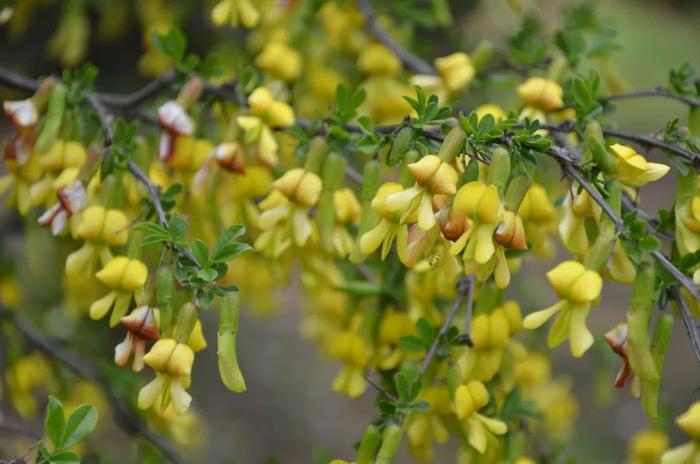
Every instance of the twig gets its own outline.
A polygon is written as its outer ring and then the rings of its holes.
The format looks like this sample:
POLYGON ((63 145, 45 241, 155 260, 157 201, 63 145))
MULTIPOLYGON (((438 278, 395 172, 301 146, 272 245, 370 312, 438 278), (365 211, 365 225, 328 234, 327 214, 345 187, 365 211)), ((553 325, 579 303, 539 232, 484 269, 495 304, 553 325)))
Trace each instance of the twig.
POLYGON ((692 107, 700 107, 700 100, 689 96, 680 95, 673 93, 663 86, 657 86, 652 88, 611 95, 598 99, 602 102, 648 97, 659 97, 676 100, 692 107))
POLYGON ((39 87, 39 82, 36 80, 28 78, 4 67, 0 67, 0 83, 4 84, 5 86, 29 92, 35 92, 39 87))
POLYGON ((165 437, 149 429, 148 425, 138 416, 132 412, 122 400, 113 393, 110 383, 96 368, 73 352, 66 348, 46 338, 25 321, 22 317, 15 312, 0 307, 0 316, 9 317, 18 331, 22 334, 29 343, 49 356, 59 361, 72 371, 80 376, 92 381, 101 386, 107 397, 110 407, 117 422, 124 431, 131 435, 141 436, 162 452, 164 456, 172 462, 177 464, 185 462, 179 453, 165 437))
POLYGON ((151 81, 139 89, 129 94, 121 95, 122 94, 101 93, 95 94, 96 98, 106 105, 121 108, 129 108, 138 106, 159 93, 170 85, 175 81, 176 75, 172 70, 151 81))
POLYGON ((466 299, 472 295, 472 288, 474 284, 474 276, 463 276, 457 283, 457 295, 442 325, 439 330, 422 363, 420 369, 420 373, 423 374, 427 371, 433 359, 436 355, 440 344, 440 339, 450 328, 456 314, 466 299))
POLYGON ((398 400, 394 395, 387 391, 375 382, 367 375, 365 375, 364 378, 369 384, 379 392, 391 400, 395 402, 398 400))
POLYGON ((357 6, 364 16, 370 31, 375 37, 379 41, 394 53, 407 68, 420 74, 435 75, 436 73, 432 66, 403 47, 386 32, 380 26, 377 22, 374 10, 369 0, 357 0, 357 6))
POLYGON ((693 318, 681 293, 677 287, 675 287, 670 290, 673 297, 677 303, 679 310, 681 314, 686 331, 691 341, 692 346, 696 356, 696 358, 700 363, 700 326, 697 320, 693 318))

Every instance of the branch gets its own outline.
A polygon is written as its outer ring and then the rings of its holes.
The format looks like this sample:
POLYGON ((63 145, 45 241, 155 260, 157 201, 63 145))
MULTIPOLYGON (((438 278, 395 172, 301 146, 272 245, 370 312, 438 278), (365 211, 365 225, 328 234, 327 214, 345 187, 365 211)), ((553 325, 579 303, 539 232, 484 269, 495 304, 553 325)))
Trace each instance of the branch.
POLYGON ((461 277, 457 284, 457 295, 447 315, 421 365, 419 373, 424 374, 429 367, 438 350, 440 342, 440 338, 449 330, 456 315, 466 298, 468 301, 468 306, 471 306, 471 302, 473 295, 473 288, 475 280, 473 275, 461 277))
POLYGON ((404 48, 385 31, 381 27, 377 22, 374 10, 369 0, 357 0, 357 6, 364 16, 370 31, 375 37, 379 41, 394 53, 407 68, 419 74, 435 75, 436 73, 432 66, 421 58, 404 48))
POLYGON ((16 312, 0 307, 0 316, 6 316, 14 323, 14 327, 21 333, 30 344, 47 355, 59 361, 74 373, 91 381, 101 386, 107 397, 111 409, 116 421, 123 430, 131 435, 143 437, 172 462, 177 464, 185 462, 173 445, 163 436, 149 429, 148 425, 137 415, 132 412, 129 408, 111 389, 110 383, 96 368, 73 352, 61 345, 46 338, 30 325, 16 312))
POLYGON ((598 99, 602 103, 618 100, 622 100, 647 97, 660 97, 679 101, 691 107, 700 107, 700 100, 689 96, 680 95, 673 93, 663 86, 657 86, 652 88, 611 95, 598 99))
POLYGON ((123 94, 100 93, 96 94, 96 98, 105 104, 109 106, 120 108, 130 108, 138 106, 165 89, 175 81, 176 75, 173 71, 169 71, 156 79, 148 83, 141 88, 129 94, 123 94))
POLYGON ((678 288, 672 288, 670 291, 677 304, 682 317, 685 328, 690 340, 697 359, 700 361, 700 325, 696 319, 694 319, 681 293, 678 288))

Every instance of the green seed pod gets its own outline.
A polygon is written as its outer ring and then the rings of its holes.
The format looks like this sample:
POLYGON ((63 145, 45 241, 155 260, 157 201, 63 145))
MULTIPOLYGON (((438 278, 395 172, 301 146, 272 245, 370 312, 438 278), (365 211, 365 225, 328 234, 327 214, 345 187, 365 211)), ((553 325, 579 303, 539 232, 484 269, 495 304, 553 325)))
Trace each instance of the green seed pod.
POLYGON ((471 61, 474 68, 477 73, 481 70, 490 62, 493 55, 493 45, 490 41, 486 40, 482 40, 472 52, 470 55, 471 61))
POLYGON ((187 343, 198 319, 198 308, 191 303, 187 302, 179 310, 176 324, 174 330, 173 338, 180 343, 187 343))
POLYGON ((635 373, 642 379, 646 381, 658 381, 658 375, 653 357, 652 358, 648 332, 653 300, 655 274, 653 266, 648 263, 643 263, 638 269, 627 313, 628 335, 628 352, 630 365, 635 373))
POLYGON ((604 172, 609 172, 615 169, 610 155, 607 150, 607 146, 603 137, 601 126, 597 121, 591 121, 587 126, 585 131, 584 140, 585 149, 590 152, 591 157, 600 169, 604 172))
POLYGON ((412 163, 418 161, 421 157, 419 153, 415 150, 409 150, 406 155, 402 167, 399 178, 399 182, 402 186, 406 187, 410 187, 416 182, 415 178, 407 166, 412 163))
POLYGON ((690 108, 689 112, 688 121, 688 128, 692 135, 700 137, 700 107, 695 106, 690 108))
POLYGON ((501 195, 504 191, 510 176, 511 164, 510 155, 506 149, 499 147, 493 151, 491 158, 491 162, 489 166, 488 176, 487 180, 489 184, 493 184, 498 190, 501 195))
POLYGON ((62 123, 65 109, 66 89, 62 84, 58 83, 52 87, 44 123, 34 145, 34 149, 39 153, 43 153, 50 149, 55 141, 62 123))
POLYGON ((220 315, 217 339, 217 353, 219 373, 223 383, 230 390, 236 393, 240 393, 246 391, 246 386, 244 378, 239 366, 237 355, 236 340, 239 322, 239 317, 240 307, 239 296, 236 294, 223 299, 220 310, 220 315))
POLYGON ((456 126, 449 131, 442 144, 439 152, 439 156, 442 161, 446 163, 452 163, 456 157, 460 154, 464 146, 466 139, 466 133, 460 126, 456 126))
POLYGON ((325 250, 330 252, 333 247, 332 236, 335 220, 334 192, 343 185, 345 175, 346 161, 338 154, 333 152, 328 154, 322 168, 322 176, 324 189, 321 194, 319 202, 319 212, 318 216, 321 236, 323 236, 322 245, 325 250))
POLYGON ((402 430, 400 426, 396 424, 392 424, 384 429, 382 443, 376 458, 375 464, 390 464, 399 447, 402 436, 402 430))
POLYGON ((401 128, 395 138, 388 154, 386 163, 390 166, 394 166, 403 160, 413 140, 414 130, 410 127, 406 126, 401 128))
POLYGON ((504 200, 506 208, 510 211, 517 212, 532 182, 531 176, 523 175, 519 175, 511 180, 506 191, 504 200))
POLYGON ((356 464, 373 464, 375 461, 375 456, 380 445, 382 438, 380 429, 374 425, 369 425, 365 430, 365 432, 358 448, 356 459, 356 464))
POLYGON ((320 173, 323 162, 327 152, 327 145, 324 137, 316 136, 311 142, 307 155, 304 168, 307 171, 312 172, 317 174, 320 173))
POLYGON ((160 316, 159 321, 159 325, 161 332, 166 332, 172 326, 172 302, 174 293, 173 270, 168 266, 161 266, 156 273, 155 290, 156 301, 160 316))
MULTIPOLYGON (((651 353, 658 373, 662 372, 666 353, 667 352, 672 334, 674 321, 672 314, 665 314, 657 321, 653 337, 653 343, 651 349, 651 353)), ((642 381, 642 404, 647 415, 652 419, 658 418, 658 399, 660 387, 660 377, 653 381, 642 381)))
POLYGON ((363 203, 372 200, 376 193, 380 185, 380 166, 379 161, 374 160, 366 162, 363 173, 363 182, 361 194, 361 200, 363 203))

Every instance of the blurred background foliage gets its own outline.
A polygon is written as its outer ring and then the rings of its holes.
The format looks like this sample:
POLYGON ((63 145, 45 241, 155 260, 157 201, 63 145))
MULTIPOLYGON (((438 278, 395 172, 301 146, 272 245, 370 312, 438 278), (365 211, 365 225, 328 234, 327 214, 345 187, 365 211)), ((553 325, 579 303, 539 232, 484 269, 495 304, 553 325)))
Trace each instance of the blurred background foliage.
MULTIPOLYGON (((297 300, 294 285, 281 296, 273 314, 266 318, 244 314, 241 324, 239 357, 248 382, 248 393, 232 396, 217 379, 215 356, 202 356, 195 368, 193 390, 196 411, 207 421, 180 424, 182 434, 193 441, 205 443, 190 456, 193 462, 282 463, 322 462, 329 455, 345 455, 375 412, 371 394, 354 401, 334 394, 329 387, 336 368, 318 357, 314 347, 299 336, 299 311, 304 302, 297 300)), ((244 44, 254 39, 241 30, 215 30, 208 19, 211 3, 197 0, 65 0, 28 0, 4 3, 16 7, 19 16, 0 29, 0 63, 32 77, 61 72, 64 63, 90 62, 100 70, 95 86, 103 91, 129 91, 144 83, 158 68, 158 59, 145 66, 143 53, 154 53, 148 42, 151 30, 161 30, 169 24, 179 24, 187 36, 191 51, 203 55, 215 51, 224 67, 240 68, 244 44), (86 16, 66 22, 67 14, 90 3, 86 16)), ((669 70, 687 61, 700 69, 700 3, 696 0, 600 0, 596 6, 618 33, 616 42, 621 46, 615 60, 621 84, 633 90, 666 82, 669 70)), ((564 347, 553 350, 557 372, 570 377, 579 398, 579 418, 569 452, 583 462, 622 463, 629 438, 647 423, 638 402, 623 391, 610 390, 618 362, 605 346, 600 346, 580 361, 570 358, 564 347)), ((76 326, 51 323, 60 316, 61 287, 54 274, 61 260, 33 225, 25 224, 26 236, 3 237, 4 268, 15 266, 23 283, 24 305, 50 335, 59 340, 78 332, 78 344, 91 358, 111 360, 111 344, 102 343, 105 337, 118 338, 103 325, 75 319, 76 326)), ((440 15, 430 15, 415 28, 405 20, 430 2, 415 0, 396 0, 376 5, 392 15, 394 27, 412 38, 412 47, 425 57, 442 56, 454 50, 457 43, 469 51, 484 37, 499 45, 518 28, 519 20, 502 1, 450 0, 454 22, 447 41, 437 27, 440 15)), ((663 386, 667 417, 673 417, 699 396, 700 376, 682 326, 678 324, 663 379, 671 379, 663 386)), ((681 104, 660 98, 619 103, 615 122, 637 132, 652 132, 661 128, 667 119, 683 113, 681 104)), ((101 462, 130 462, 135 444, 103 415, 97 432, 90 440, 101 451, 87 458, 101 462)), ((621 319, 627 290, 610 284, 601 306, 592 315, 591 328, 599 334, 621 319)), ((513 288, 526 312, 547 300, 542 267, 535 272, 521 272, 513 288)), ((564 24, 563 11, 577 2, 557 0, 527 0, 524 7, 542 18, 544 29, 552 31, 564 24)), ((669 177, 642 194, 649 202, 651 210, 671 203, 674 179, 669 177)), ((63 396, 62 401, 97 403, 102 412, 107 410, 98 392, 86 384, 63 396)), ((0 456, 22 454, 32 442, 0 434, 0 456)), ((0 224, 11 229, 20 220, 0 211, 0 224)), ((205 333, 215 340, 216 321, 205 319, 205 333)), ((479 102, 499 97, 497 87, 488 98, 477 94, 479 102)), ((140 382, 138 378, 121 376, 119 382, 140 382)), ((1 411, 8 417, 9 408, 4 397, 1 411)), ((13 350, 11 343, 2 343, 0 350, 13 350)), ((40 417, 29 426, 40 430, 40 417)), ((8 91, 0 90, 0 98, 10 97, 8 91)), ((301 54, 314 53, 301 45, 301 54)), ((0 125, 0 135, 10 129, 0 125)))

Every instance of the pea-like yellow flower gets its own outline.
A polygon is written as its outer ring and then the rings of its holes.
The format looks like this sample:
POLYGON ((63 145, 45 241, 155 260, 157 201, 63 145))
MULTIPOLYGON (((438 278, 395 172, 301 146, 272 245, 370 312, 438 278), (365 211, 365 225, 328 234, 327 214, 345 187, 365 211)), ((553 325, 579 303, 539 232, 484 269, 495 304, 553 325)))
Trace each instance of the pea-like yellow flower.
POLYGON ((125 366, 129 359, 133 356, 132 369, 136 372, 141 371, 144 366, 143 357, 145 353, 146 344, 146 340, 157 340, 159 337, 159 331, 157 319, 157 309, 146 305, 143 305, 136 308, 128 315, 120 319, 119 323, 127 329, 127 334, 124 340, 115 347, 115 364, 120 367, 125 366))
POLYGON ((545 309, 530 314, 523 320, 523 327, 527 329, 534 329, 539 327, 558 312, 557 319, 550 329, 548 341, 550 346, 555 346, 569 338, 572 355, 579 358, 588 350, 593 343, 593 338, 586 325, 586 320, 590 312, 592 303, 599 298, 602 288, 602 279, 598 273, 592 270, 587 270, 584 265, 576 261, 570 260, 560 264, 547 273, 547 278, 560 299, 557 303, 545 309))
POLYGON ((337 335, 332 339, 329 347, 329 351, 332 356, 342 361, 344 366, 334 380, 332 386, 333 391, 355 398, 363 394, 367 387, 367 383, 364 377, 364 370, 369 363, 371 356, 370 348, 363 338, 354 332, 346 331, 337 335))
POLYGON ((32 418, 36 414, 38 407, 38 403, 34 396, 37 390, 45 390, 52 391, 56 388, 53 370, 51 365, 46 358, 39 353, 36 352, 28 355, 22 356, 14 361, 9 367, 7 371, 7 381, 8 395, 10 403, 21 417, 27 420, 32 418))
POLYGON ((642 155, 636 152, 633 148, 619 144, 612 144, 609 149, 615 154, 615 176, 620 182, 629 187, 636 188, 642 187, 648 183, 659 179, 667 174, 671 167, 663 164, 649 162, 642 155))
POLYGON ((416 400, 428 402, 430 406, 427 411, 420 414, 411 414, 406 419, 406 436, 410 453, 415 459, 425 463, 433 459, 433 441, 439 444, 445 444, 449 438, 449 432, 442 417, 451 415, 450 393, 445 386, 430 385, 424 388, 416 400))
POLYGON ((494 119, 497 122, 504 120, 507 116, 506 112, 497 104, 491 104, 487 103, 479 106, 476 108, 474 110, 479 120, 480 120, 489 113, 494 119))
POLYGON ((554 207, 544 187, 538 184, 533 183, 528 190, 523 199, 518 210, 518 214, 524 223, 526 237, 530 243, 530 248, 536 256, 551 257, 554 253, 554 245, 551 240, 550 236, 556 229, 556 215, 554 207))
POLYGON ((156 371, 156 377, 140 390, 138 397, 138 405, 140 409, 148 409, 155 404, 161 409, 166 408, 171 402, 176 413, 181 414, 188 409, 192 398, 186 391, 191 381, 191 371, 194 359, 194 351, 185 344, 177 342, 170 338, 164 338, 157 341, 151 349, 143 358, 144 363, 156 371))
POLYGON ((451 94, 462 90, 468 86, 475 76, 475 69, 468 55, 462 52, 457 52, 450 55, 435 59, 435 65, 436 69, 441 78, 444 85, 451 94))
POLYGON ((76 180, 79 172, 79 168, 82 167, 87 157, 87 153, 83 145, 75 141, 65 141, 61 139, 57 139, 49 149, 48 151, 40 156, 39 161, 43 169, 44 173, 40 179, 32 185, 30 195, 37 202, 44 202, 47 200, 54 200, 57 189, 66 185, 71 184, 76 180))
POLYGON ((359 68, 365 73, 375 75, 394 75, 401 71, 401 63, 397 56, 390 50, 384 46, 378 43, 372 43, 365 48, 360 54, 358 61, 359 68))
POLYGON ((403 262, 405 259, 408 233, 406 225, 401 223, 401 213, 390 209, 387 204, 389 196, 403 191, 403 187, 397 183, 390 182, 381 185, 371 203, 371 207, 380 219, 377 225, 360 237, 360 251, 365 255, 371 254, 381 246, 381 256, 383 260, 387 255, 395 238, 397 242, 397 253, 403 262))
POLYGON ((504 348, 510 344, 512 335, 518 332, 522 327, 522 317, 519 305, 513 301, 508 301, 503 306, 496 308, 489 314, 478 314, 473 318, 470 329, 470 336, 473 343, 472 349, 465 353, 465 357, 460 360, 464 362, 465 371, 470 372, 471 377, 483 381, 489 381, 496 375, 501 368, 504 356, 504 348))
POLYGON ((413 187, 388 195, 385 206, 391 211, 400 213, 400 222, 407 223, 416 213, 419 227, 425 231, 432 229, 436 224, 436 219, 433 210, 432 201, 434 195, 455 195, 458 175, 454 168, 440 159, 437 155, 427 155, 416 162, 408 164, 408 168, 416 181, 413 187))
POLYGON ((148 276, 147 266, 139 260, 118 256, 110 260, 96 275, 101 282, 111 289, 110 293, 92 303, 89 311, 90 317, 95 320, 101 319, 108 313, 110 309, 114 308, 109 325, 115 327, 126 313, 134 292, 143 288, 148 276))
POLYGON ((264 164, 273 167, 278 164, 278 145, 271 128, 288 127, 294 123, 294 111, 288 104, 274 99, 270 90, 264 87, 259 87, 252 92, 248 99, 249 107, 249 116, 239 116, 236 121, 245 134, 244 139, 245 144, 250 146, 259 160, 264 164))
POLYGON ((410 334, 414 332, 414 324, 409 315, 405 312, 400 312, 390 308, 384 312, 379 328, 377 339, 378 345, 376 354, 378 368, 385 370, 390 370, 398 366, 403 359, 405 354, 399 343, 402 336, 410 334))
POLYGON ((301 73, 303 60, 301 54, 295 49, 283 42, 279 41, 274 41, 266 44, 261 53, 256 57, 255 62, 258 67, 269 74, 272 77, 284 81, 292 81, 298 78, 301 73))
POLYGON ((668 447, 669 441, 667 434, 659 430, 647 429, 637 433, 630 443, 626 464, 655 464, 659 462, 662 455, 668 447))
POLYGON ((169 151, 165 157, 159 158, 171 167, 176 171, 183 172, 189 174, 196 172, 203 164, 209 155, 213 153, 214 149, 214 145, 206 139, 199 139, 186 135, 182 135, 174 138, 173 143, 173 148, 169 151))
POLYGON ((97 204, 84 209, 76 228, 76 236, 86 241, 82 247, 69 255, 66 261, 66 273, 70 276, 76 276, 87 269, 91 268, 98 256, 104 265, 113 258, 108 247, 123 245, 127 242, 129 225, 127 217, 123 211, 116 209, 107 209, 97 204))
POLYGON ((531 77, 519 86, 517 90, 520 97, 526 105, 546 112, 560 108, 563 104, 562 98, 564 92, 560 85, 556 82, 539 77, 531 77))
POLYGON ((484 280, 494 272, 497 285, 501 288, 505 288, 510 280, 510 272, 505 254, 504 244, 508 246, 512 245, 522 248, 525 244, 524 231, 521 220, 511 213, 507 215, 500 196, 495 186, 487 184, 481 181, 471 181, 460 188, 454 198, 453 207, 455 211, 468 217, 474 223, 450 246, 450 254, 456 255, 463 251, 462 257, 466 274, 475 274, 479 280, 484 280), (500 229, 498 242, 494 234, 500 229), (504 221, 508 215, 509 219, 504 221))
POLYGON ((212 10, 211 15, 212 22, 217 26, 222 26, 228 23, 233 28, 237 28, 239 23, 249 29, 255 27, 260 21, 261 15, 258 9, 254 6, 254 2, 250 0, 221 0, 216 4, 212 10))
POLYGON ((588 250, 590 246, 590 242, 586 229, 586 222, 591 220, 598 221, 602 211, 600 207, 590 196, 585 190, 576 193, 577 186, 572 186, 572 192, 566 195, 562 208, 562 215, 558 229, 563 244, 572 254, 583 256, 588 250))
POLYGON ((22 215, 26 215, 32 205, 38 205, 43 199, 43 195, 37 196, 38 192, 31 190, 31 186, 42 178, 44 171, 40 161, 40 155, 24 145, 21 138, 15 138, 3 148, 3 160, 8 173, 0 176, 0 196, 12 188, 8 203, 16 202, 18 211, 22 215))
POLYGON ((342 257, 346 257, 354 250, 355 242, 347 228, 348 223, 355 225, 359 223, 362 210, 359 202, 353 191, 348 188, 333 191, 333 202, 335 210, 335 222, 332 234, 332 240, 333 248, 337 256, 342 257))
POLYGON ((700 458, 700 401, 695 401, 688 410, 676 419, 676 423, 681 430, 692 440, 684 445, 670 449, 661 456, 661 464, 686 464, 698 462, 700 458))
POLYGON ((266 251, 273 257, 278 257, 293 243, 300 247, 304 246, 313 232, 314 225, 309 216, 310 209, 318 202, 322 188, 322 179, 316 174, 301 168, 295 168, 288 171, 273 183, 274 191, 259 205, 264 210, 260 217, 260 227, 264 230, 255 242, 256 249, 266 251))
POLYGON ((482 454, 486 451, 488 438, 488 432, 498 435, 504 435, 507 431, 507 425, 502 421, 482 415, 478 411, 488 404, 489 400, 489 395, 484 384, 478 381, 472 381, 466 384, 459 385, 455 391, 453 408, 456 415, 460 421, 469 445, 482 454))

